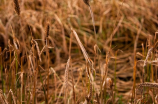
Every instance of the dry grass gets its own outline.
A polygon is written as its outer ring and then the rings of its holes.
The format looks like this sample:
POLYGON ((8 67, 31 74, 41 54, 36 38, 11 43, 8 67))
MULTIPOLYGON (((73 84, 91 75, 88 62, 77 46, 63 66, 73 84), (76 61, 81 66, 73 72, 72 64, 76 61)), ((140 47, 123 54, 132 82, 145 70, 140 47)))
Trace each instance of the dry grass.
POLYGON ((153 103, 157 104, 158 100, 158 87, 157 89, 158 75, 157 65, 158 59, 158 42, 157 38, 158 32, 158 2, 155 0, 92 0, 40 0, 1 0, 0 3, 0 102, 3 104, 55 104, 117 104, 130 103, 135 104, 139 103, 148 104, 153 103))

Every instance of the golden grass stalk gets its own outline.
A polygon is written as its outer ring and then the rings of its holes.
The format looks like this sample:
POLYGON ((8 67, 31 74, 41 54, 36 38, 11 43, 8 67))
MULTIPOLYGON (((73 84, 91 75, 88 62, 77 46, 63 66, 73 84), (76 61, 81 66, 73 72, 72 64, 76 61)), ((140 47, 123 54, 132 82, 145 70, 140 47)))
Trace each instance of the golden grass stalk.
POLYGON ((24 77, 23 67, 23 63, 22 62, 23 62, 23 58, 21 57, 21 75, 20 73, 21 79, 21 104, 23 101, 23 89, 24 81, 23 77, 24 77))
POLYGON ((14 95, 12 89, 10 89, 9 94, 10 92, 14 103, 15 104, 16 104, 16 100, 14 95))
POLYGON ((137 88, 147 87, 152 88, 158 89, 158 83, 144 82, 146 83, 142 83, 137 86, 137 88))
POLYGON ((14 0, 14 8, 17 14, 20 15, 20 8, 18 0, 14 0))
POLYGON ((136 66, 137 62, 136 57, 137 45, 139 37, 142 27, 140 25, 138 32, 137 30, 137 34, 134 45, 134 61, 133 74, 133 84, 132 95, 131 102, 134 98, 135 101, 135 93, 136 79, 136 70, 137 72, 136 66))
POLYGON ((48 40, 48 39, 50 28, 49 24, 48 23, 45 30, 46 38, 46 47, 48 43, 47 44, 48 40))
POLYGON ((95 73, 96 72, 94 66, 93 67, 93 62, 90 58, 84 47, 79 38, 75 30, 72 29, 73 34, 74 34, 77 41, 80 47, 86 61, 86 65, 87 63, 86 68, 86 72, 88 77, 90 81, 91 84, 94 80, 92 73, 94 72, 95 73))
POLYGON ((142 95, 143 91, 143 87, 147 87, 151 89, 151 88, 156 89, 158 89, 158 83, 157 83, 146 82, 144 83, 139 84, 136 88, 136 94, 141 93, 142 95))
POLYGON ((100 104, 100 98, 98 93, 96 93, 96 99, 98 104, 100 104))
POLYGON ((38 44, 35 40, 32 41, 35 43, 37 51, 39 57, 40 63, 42 61, 41 58, 41 54, 38 44))
POLYGON ((49 35, 49 32, 50 28, 49 24, 47 24, 46 29, 46 37, 50 36, 49 35))
POLYGON ((93 62, 90 58, 84 47, 79 38, 75 30, 71 29, 80 47, 86 61, 86 72, 90 82, 88 83, 90 83, 90 87, 88 96, 86 98, 87 102, 90 102, 92 94, 92 85, 94 80, 93 76, 93 72, 95 72, 95 70, 93 66, 93 62))
POLYGON ((74 104, 76 104, 76 99, 75 86, 74 80, 73 71, 71 67, 71 72, 72 80, 72 84, 73 96, 73 100, 74 104))
POLYGON ((70 56, 69 59, 68 59, 65 71, 65 81, 64 79, 65 83, 64 81, 65 85, 65 88, 69 87, 68 86, 68 82, 69 70, 70 58, 71 60, 70 56))
POLYGON ((68 83, 69 72, 69 68, 70 60, 72 58, 68 57, 70 58, 68 59, 65 71, 65 78, 64 79, 66 80, 64 80, 65 94, 65 104, 67 104, 67 97, 68 83))
POLYGON ((155 103, 158 104, 158 93, 155 97, 155 103))
MULTIPOLYGON (((46 70, 47 68, 47 75, 49 76, 49 67, 50 61, 49 48, 48 49, 49 43, 48 37, 49 35, 49 26, 47 26, 46 35, 47 36, 46 39, 46 53, 47 65, 46 70)), ((47 102, 49 99, 49 78, 47 80, 47 98, 46 103, 49 103, 47 102)))
POLYGON ((154 104, 155 102, 154 95, 152 91, 149 90, 149 94, 151 97, 154 104))
POLYGON ((0 90, 0 100, 1 104, 9 104, 6 99, 4 95, 3 96, 3 92, 4 91, 0 90))
POLYGON ((92 83, 90 83, 89 88, 89 93, 87 97, 86 98, 87 102, 90 103, 92 96, 92 83))
POLYGON ((31 55, 28 56, 29 60, 30 65, 31 63, 31 69, 30 67, 32 74, 34 71, 34 67, 31 55))
POLYGON ((142 79, 143 77, 143 82, 144 84, 144 80, 145 72, 144 72, 147 62, 147 61, 153 49, 153 47, 151 47, 148 51, 146 58, 144 61, 143 67, 144 69, 143 68, 143 72, 142 79))
POLYGON ((144 61, 143 67, 145 68, 145 67, 147 63, 147 61, 149 57, 151 52, 152 52, 153 48, 152 46, 148 51, 146 58, 144 61))
POLYGON ((15 47, 15 48, 17 51, 20 47, 19 41, 18 40, 15 36, 15 34, 13 30, 12 25, 11 28, 13 36, 13 43, 15 47))
MULTIPOLYGON (((106 83, 108 71, 109 59, 109 51, 106 55, 106 60, 104 61, 106 61, 103 67, 104 67, 104 70, 102 74, 101 72, 101 76, 102 78, 100 90, 102 91, 100 91, 101 99, 101 104, 103 103, 102 100, 103 102, 103 96, 104 92, 101 90, 105 90, 105 91, 106 92, 106 86, 107 86, 106 83)), ((105 98, 104 103, 107 101, 106 100, 105 98)), ((105 94, 106 97, 106 93, 105 94)))
POLYGON ((97 44, 97 40, 96 31, 95 25, 94 16, 90 5, 89 4, 89 8, 92 20, 94 31, 96 44, 97 44))
POLYGON ((95 41, 97 45, 97 40, 96 31, 95 24, 94 17, 91 7, 89 3, 89 0, 83 0, 86 5, 88 5, 90 12, 92 20, 94 30, 95 40, 95 41))
POLYGON ((79 38, 75 30, 71 29, 80 47, 86 61, 88 61, 89 64, 92 70, 95 72, 95 70, 93 66, 93 62, 90 58, 84 47, 79 38))
MULTIPOLYGON (((100 68, 101 70, 99 63, 100 65, 100 59, 99 54, 101 54, 101 51, 97 45, 96 43, 94 46, 95 57, 94 58, 94 66, 95 64, 96 65, 96 58, 98 59, 99 70, 100 68)), ((96 70, 96 68, 97 67, 95 65, 95 68, 96 70)))

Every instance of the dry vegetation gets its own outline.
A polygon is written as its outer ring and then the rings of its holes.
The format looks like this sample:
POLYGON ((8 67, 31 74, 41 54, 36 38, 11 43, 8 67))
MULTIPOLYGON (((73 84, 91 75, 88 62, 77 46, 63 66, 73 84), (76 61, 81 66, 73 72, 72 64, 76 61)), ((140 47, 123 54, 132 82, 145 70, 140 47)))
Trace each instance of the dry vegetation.
POLYGON ((75 0, 0 0, 0 103, 5 104, 127 104, 149 104, 153 103, 158 104, 158 69, 157 65, 158 61, 158 0, 75 0))

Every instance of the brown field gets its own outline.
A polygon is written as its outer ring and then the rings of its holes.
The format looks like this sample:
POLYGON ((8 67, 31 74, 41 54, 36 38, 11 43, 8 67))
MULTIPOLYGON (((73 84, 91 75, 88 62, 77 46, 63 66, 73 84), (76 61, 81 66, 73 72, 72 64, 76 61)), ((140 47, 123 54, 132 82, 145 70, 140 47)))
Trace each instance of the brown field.
POLYGON ((0 0, 0 104, 158 104, 158 39, 158 0, 77 0, 0 0))

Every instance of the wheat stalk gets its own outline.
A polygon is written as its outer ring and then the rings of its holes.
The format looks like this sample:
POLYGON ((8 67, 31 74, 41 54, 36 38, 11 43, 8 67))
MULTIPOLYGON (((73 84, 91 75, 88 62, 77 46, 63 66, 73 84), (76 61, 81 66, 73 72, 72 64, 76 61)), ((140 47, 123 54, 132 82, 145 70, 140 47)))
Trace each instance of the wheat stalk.
POLYGON ((68 59, 65 71, 65 78, 64 82, 65 92, 65 104, 67 103, 67 95, 68 83, 69 70, 70 58, 69 56, 69 59, 68 59))
POLYGON ((69 70, 70 58, 69 56, 69 59, 68 59, 65 71, 65 82, 64 82, 65 84, 65 88, 69 87, 68 86, 68 80, 69 70))
POLYGON ((143 91, 143 87, 147 87, 151 88, 158 89, 158 83, 154 83, 147 82, 139 84, 136 88, 137 89, 136 92, 140 92, 142 95, 143 91))
POLYGON ((97 40, 96 31, 95 24, 94 17, 91 7, 89 3, 89 0, 83 0, 84 2, 89 8, 92 20, 94 31, 95 37, 95 41, 97 45, 97 40))
POLYGON ((150 55, 151 51, 152 53, 153 47, 149 49, 145 60, 144 59, 144 63, 143 67, 145 67, 148 59, 150 55))
POLYGON ((18 0, 14 0, 14 8, 17 14, 20 15, 20 8, 18 0))
POLYGON ((4 95, 3 96, 3 92, 0 88, 0 102, 3 104, 8 104, 8 103, 4 95))
POLYGON ((42 61, 41 58, 41 54, 38 44, 34 39, 33 41, 35 44, 39 58, 40 62, 42 61))
POLYGON ((14 104, 16 104, 16 100, 14 95, 12 89, 10 89, 9 93, 11 93, 14 104))
POLYGON ((143 72, 142 79, 143 77, 143 82, 144 84, 144 80, 145 72, 144 72, 146 64, 151 52, 152 52, 153 48, 153 47, 149 49, 145 60, 144 59, 143 69, 144 67, 143 72))
POLYGON ((47 24, 46 29, 46 37, 50 36, 49 35, 49 32, 50 28, 49 24, 47 24))
POLYGON ((158 89, 158 83, 154 83, 146 82, 144 83, 142 83, 137 86, 137 88, 146 87, 148 87, 158 89))
POLYGON ((48 38, 50 29, 50 25, 48 23, 45 30, 46 37, 46 47, 48 43, 47 42, 48 42, 48 38))
POLYGON ((93 66, 93 62, 90 58, 84 47, 79 38, 76 32, 76 31, 71 28, 72 31, 80 47, 86 61, 88 61, 89 64, 92 70, 95 71, 94 67, 93 66))
POLYGON ((89 4, 89 0, 83 0, 86 5, 91 6, 89 4))
POLYGON ((88 96, 86 98, 87 102, 89 103, 91 99, 92 95, 92 83, 90 83, 90 86, 88 87, 90 87, 88 96))

